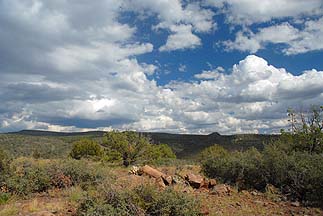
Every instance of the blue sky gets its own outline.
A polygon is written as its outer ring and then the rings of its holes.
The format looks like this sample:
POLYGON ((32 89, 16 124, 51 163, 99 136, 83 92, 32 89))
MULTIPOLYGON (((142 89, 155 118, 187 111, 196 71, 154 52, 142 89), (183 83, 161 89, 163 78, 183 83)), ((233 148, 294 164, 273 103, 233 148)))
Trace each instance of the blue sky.
POLYGON ((35 129, 61 131, 114 130, 160 131, 176 133, 197 133, 206 134, 216 131, 223 134, 244 133, 277 133, 282 128, 288 127, 286 108, 305 109, 310 105, 323 103, 323 0, 262 0, 207 0, 193 1, 185 0, 99 0, 94 2, 65 0, 52 1, 36 0, 0 0, 0 100, 0 131, 4 132, 25 129, 35 129))

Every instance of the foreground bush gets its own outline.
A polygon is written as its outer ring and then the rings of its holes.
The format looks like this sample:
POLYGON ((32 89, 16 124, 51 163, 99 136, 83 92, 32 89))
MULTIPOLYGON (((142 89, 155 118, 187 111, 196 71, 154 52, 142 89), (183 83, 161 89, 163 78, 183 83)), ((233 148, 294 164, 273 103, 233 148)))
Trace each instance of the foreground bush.
POLYGON ((255 149, 244 152, 237 152, 226 156, 210 159, 204 162, 202 166, 205 174, 212 178, 216 178, 224 182, 237 185, 241 189, 253 188, 264 191, 267 184, 271 184, 278 188, 292 199, 296 199, 319 204, 323 202, 323 156, 320 154, 311 154, 304 152, 294 152, 289 154, 273 145, 271 146, 267 146, 262 154, 255 150, 255 149))
POLYGON ((98 164, 90 164, 89 162, 81 160, 37 160, 29 158, 17 158, 10 165, 8 174, 6 176, 4 183, 10 192, 20 195, 27 195, 31 193, 42 192, 46 191, 51 188, 62 188, 71 186, 77 184, 84 188, 86 188, 95 185, 107 176, 107 172, 98 164))
POLYGON ((263 158, 261 153, 254 148, 253 148, 244 152, 237 152, 230 154, 225 154, 221 156, 210 158, 203 163, 203 169, 206 175, 212 178, 217 178, 222 181, 227 183, 236 184, 240 189, 252 188, 263 189, 266 185, 266 177, 264 171, 263 158))
POLYGON ((271 184, 278 188, 292 199, 296 199, 309 202, 313 204, 323 204, 323 111, 323 107, 314 107, 311 112, 297 114, 293 111, 289 110, 290 121, 291 125, 291 132, 288 133, 283 131, 280 139, 271 144, 266 146, 262 154, 254 149, 249 150, 245 152, 239 152, 208 159, 202 163, 203 169, 206 175, 230 183, 235 184, 241 188, 253 188, 265 190, 266 184, 271 184))
POLYGON ((200 211, 201 207, 195 199, 187 194, 176 192, 170 189, 163 191, 162 192, 151 186, 140 186, 132 191, 117 191, 110 188, 101 189, 101 193, 95 196, 89 196, 82 201, 78 210, 78 215, 104 216, 105 215, 149 215, 153 216, 164 215, 189 216, 202 215, 200 211))
POLYGON ((274 146, 268 146, 264 153, 265 172, 268 177, 268 182, 274 185, 282 190, 286 194, 290 195, 293 199, 306 200, 323 204, 323 155, 317 154, 311 154, 304 152, 295 152, 288 154, 278 148, 274 146))

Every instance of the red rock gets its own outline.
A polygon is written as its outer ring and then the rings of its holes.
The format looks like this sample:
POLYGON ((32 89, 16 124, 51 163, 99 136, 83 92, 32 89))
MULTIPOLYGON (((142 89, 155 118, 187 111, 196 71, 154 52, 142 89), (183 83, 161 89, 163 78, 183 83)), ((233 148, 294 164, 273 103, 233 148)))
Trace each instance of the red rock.
POLYGON ((203 185, 204 181, 204 178, 202 176, 198 175, 191 174, 187 174, 185 178, 185 180, 187 180, 191 187, 199 189, 197 188, 199 188, 203 185))
POLYGON ((208 184, 208 188, 214 188, 212 187, 216 186, 217 183, 215 179, 209 179, 208 184))
POLYGON ((166 186, 163 179, 160 177, 158 178, 156 178, 156 184, 162 189, 164 189, 166 186))
POLYGON ((219 185, 214 186, 214 188, 213 188, 211 193, 209 194, 222 196, 225 195, 231 195, 232 190, 231 190, 230 186, 223 184, 219 185))
POLYGON ((162 176, 162 177, 164 181, 165 185, 171 185, 173 181, 173 180, 172 176, 162 176))
POLYGON ((151 167, 147 165, 143 166, 141 169, 140 167, 139 173, 148 175, 149 176, 156 178, 156 179, 162 177, 166 177, 166 175, 158 170, 151 167))

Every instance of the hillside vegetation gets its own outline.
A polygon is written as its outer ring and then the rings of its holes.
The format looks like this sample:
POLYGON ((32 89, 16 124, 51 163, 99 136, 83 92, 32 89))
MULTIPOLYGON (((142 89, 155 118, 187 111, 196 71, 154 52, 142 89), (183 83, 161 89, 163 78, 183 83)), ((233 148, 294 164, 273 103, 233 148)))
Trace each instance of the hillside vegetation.
MULTIPOLYGON (((90 138, 102 143, 104 132, 100 131, 77 133, 68 133, 26 130, 18 132, 5 134, 0 134, 0 146, 5 150, 16 156, 29 156, 35 153, 44 158, 61 158, 68 155, 72 147, 73 142, 83 138, 90 138)), ((183 159, 191 159, 197 156, 198 153, 207 147, 217 144, 222 146, 229 151, 244 150, 254 147, 259 150, 263 149, 265 144, 269 143, 274 140, 277 140, 278 136, 274 135, 240 134, 242 135, 221 135, 217 133, 213 133, 208 135, 171 134, 165 133, 141 133, 143 134, 151 139, 151 142, 156 144, 163 143, 170 146, 178 158, 183 159)))

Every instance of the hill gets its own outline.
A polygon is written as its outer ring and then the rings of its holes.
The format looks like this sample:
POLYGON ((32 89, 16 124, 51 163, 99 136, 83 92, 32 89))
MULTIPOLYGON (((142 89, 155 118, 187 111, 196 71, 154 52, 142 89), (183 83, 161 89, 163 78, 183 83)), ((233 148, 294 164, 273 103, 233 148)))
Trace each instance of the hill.
MULTIPOLYGON (((100 142, 105 132, 103 131, 75 132, 70 133, 32 130, 22 130, 22 131, 3 134, 0 134, 0 146, 15 156, 29 156, 36 153, 42 155, 42 157, 65 157, 70 150, 72 142, 85 137, 95 139, 100 142)), ((246 134, 232 135, 222 135, 218 133, 212 133, 208 135, 181 134, 159 133, 143 132, 144 135, 150 137, 153 143, 164 143, 169 145, 176 154, 178 158, 191 158, 205 148, 214 144, 218 144, 231 151, 238 150, 244 150, 253 147, 262 150, 265 144, 277 138, 277 135, 246 134)))

